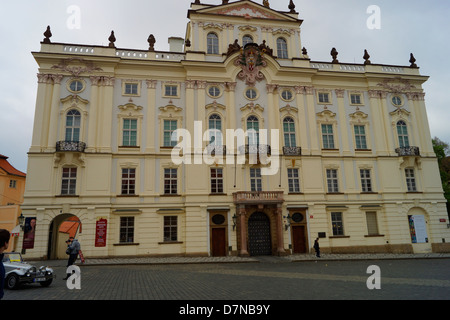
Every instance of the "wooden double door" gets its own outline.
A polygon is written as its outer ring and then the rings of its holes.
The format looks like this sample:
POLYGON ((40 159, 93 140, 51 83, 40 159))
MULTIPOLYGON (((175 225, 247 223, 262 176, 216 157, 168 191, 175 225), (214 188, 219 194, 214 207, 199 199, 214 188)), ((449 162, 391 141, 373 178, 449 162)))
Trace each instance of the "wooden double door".
POLYGON ((227 254, 226 230, 228 230, 225 228, 212 228, 211 241, 211 252, 212 256, 216 257, 221 256, 226 256, 227 254))
POLYGON ((306 225, 296 225, 292 226, 292 235, 293 253, 306 253, 307 251, 306 229, 306 225))

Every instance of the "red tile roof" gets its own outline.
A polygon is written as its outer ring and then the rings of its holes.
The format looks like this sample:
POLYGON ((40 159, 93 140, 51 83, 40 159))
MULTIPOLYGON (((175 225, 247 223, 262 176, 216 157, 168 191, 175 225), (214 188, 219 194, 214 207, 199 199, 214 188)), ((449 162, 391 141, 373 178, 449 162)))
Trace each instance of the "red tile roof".
POLYGON ((15 168, 7 161, 8 157, 4 156, 5 155, 0 154, 0 168, 2 169, 9 174, 12 175, 23 177, 26 177, 26 174, 20 171, 15 168))

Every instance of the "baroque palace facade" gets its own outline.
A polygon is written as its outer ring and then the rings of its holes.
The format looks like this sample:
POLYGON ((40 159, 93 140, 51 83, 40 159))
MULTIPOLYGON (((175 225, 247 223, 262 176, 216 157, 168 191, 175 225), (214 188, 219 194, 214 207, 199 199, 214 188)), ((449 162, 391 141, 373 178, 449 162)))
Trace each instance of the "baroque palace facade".
POLYGON ((286 1, 287 11, 272 10, 267 0, 262 3, 247 0, 211 5, 196 0, 190 7, 185 39, 169 38, 170 52, 155 51, 155 37, 150 34, 148 50, 119 49, 113 31, 106 46, 53 43, 49 27, 39 51, 32 53, 39 66, 37 99, 32 144, 30 149, 23 215, 29 219, 36 218, 35 242, 26 248, 26 256, 36 258, 64 258, 64 243, 58 234, 61 223, 68 219, 82 222, 77 236, 86 257, 169 255, 280 255, 311 252, 314 240, 319 237, 322 252, 450 252, 450 229, 435 155, 433 151, 422 86, 428 77, 420 75, 412 53, 409 66, 371 64, 367 50, 362 64, 348 64, 338 61, 338 52, 333 48, 329 62, 312 62, 301 43, 300 20, 293 1, 286 1), (185 129, 188 134, 176 142, 177 129, 185 129))

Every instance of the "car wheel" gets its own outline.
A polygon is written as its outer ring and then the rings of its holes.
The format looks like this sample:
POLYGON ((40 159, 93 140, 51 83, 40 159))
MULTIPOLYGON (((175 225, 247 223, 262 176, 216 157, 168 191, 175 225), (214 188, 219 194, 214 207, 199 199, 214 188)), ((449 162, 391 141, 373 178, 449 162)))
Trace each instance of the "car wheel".
POLYGON ((11 290, 16 289, 19 285, 19 277, 17 274, 11 273, 13 274, 8 275, 6 279, 6 287, 11 290))
POLYGON ((50 286, 53 280, 54 279, 49 279, 49 280, 42 282, 40 282, 40 284, 42 287, 46 287, 50 286))

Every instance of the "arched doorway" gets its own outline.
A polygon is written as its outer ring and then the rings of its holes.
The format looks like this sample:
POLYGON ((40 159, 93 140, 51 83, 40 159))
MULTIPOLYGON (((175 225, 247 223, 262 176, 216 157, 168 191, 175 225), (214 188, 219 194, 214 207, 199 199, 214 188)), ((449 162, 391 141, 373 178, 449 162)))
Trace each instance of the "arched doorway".
POLYGON ((261 212, 255 212, 249 217, 248 224, 248 242, 249 254, 252 256, 268 255, 272 255, 272 248, 270 226, 270 219, 265 213, 261 212))
POLYGON ((81 222, 77 216, 70 214, 61 214, 54 218, 50 225, 49 234, 48 245, 48 249, 47 256, 49 260, 56 259, 67 259, 67 256, 65 252, 67 248, 67 244, 65 243, 69 237, 75 237, 81 230, 81 222))

